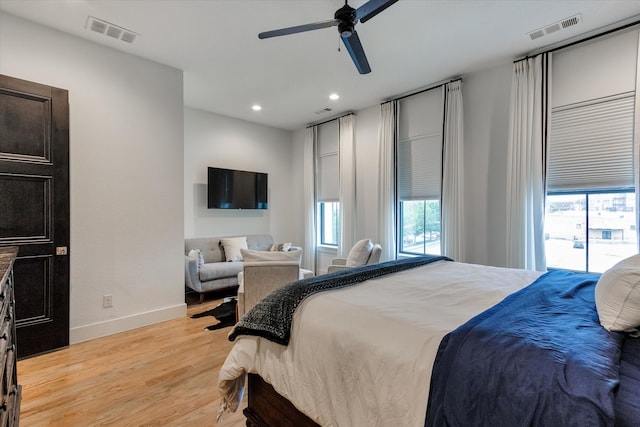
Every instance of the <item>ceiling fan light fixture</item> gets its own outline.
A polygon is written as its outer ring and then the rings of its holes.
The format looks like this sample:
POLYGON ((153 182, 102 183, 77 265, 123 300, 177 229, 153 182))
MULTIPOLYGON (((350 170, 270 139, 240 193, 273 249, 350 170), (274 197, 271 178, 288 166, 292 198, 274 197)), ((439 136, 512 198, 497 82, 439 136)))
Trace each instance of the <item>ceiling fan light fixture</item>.
POLYGON ((349 38, 353 34, 355 25, 354 23, 347 21, 341 21, 338 25, 338 30, 342 38, 349 38))
POLYGON ((351 29, 347 29, 340 31, 340 34, 342 38, 348 38, 352 36, 353 32, 353 27, 349 28, 351 29))

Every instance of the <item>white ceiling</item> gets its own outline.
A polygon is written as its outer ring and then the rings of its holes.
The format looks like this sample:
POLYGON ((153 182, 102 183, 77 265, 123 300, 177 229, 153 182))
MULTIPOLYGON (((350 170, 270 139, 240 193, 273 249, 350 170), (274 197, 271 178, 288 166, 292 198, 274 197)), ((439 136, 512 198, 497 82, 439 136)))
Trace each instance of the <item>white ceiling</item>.
MULTIPOLYGON (((401 0, 371 20, 356 27, 372 69, 371 74, 359 75, 344 47, 338 53, 339 35, 335 27, 259 41, 257 34, 264 31, 331 19, 335 11, 345 3, 340 0, 0 0, 1 10, 112 48, 184 70, 184 101, 187 106, 289 130, 377 104, 384 100, 451 78, 505 63, 548 45, 633 17, 640 17, 640 0, 401 0), (93 16, 140 34, 133 45, 85 29, 88 16, 93 16), (532 41, 527 33, 580 13, 583 23, 532 41), (342 97, 337 101, 329 101, 328 95, 335 91, 342 97), (255 112, 250 108, 255 102, 263 106, 262 111, 255 112), (328 107, 333 111, 320 115, 315 112, 328 107)), ((365 0, 351 0, 350 5, 357 9, 365 0)))

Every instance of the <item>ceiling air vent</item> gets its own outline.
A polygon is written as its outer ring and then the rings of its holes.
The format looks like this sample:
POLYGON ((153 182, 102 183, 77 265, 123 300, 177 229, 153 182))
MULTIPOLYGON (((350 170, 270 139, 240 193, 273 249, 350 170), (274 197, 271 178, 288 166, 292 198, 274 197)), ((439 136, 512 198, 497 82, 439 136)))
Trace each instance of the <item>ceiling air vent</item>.
POLYGON ((316 111, 315 114, 325 114, 332 111, 332 109, 330 108, 323 108, 323 109, 316 111))
POLYGON ((138 36, 138 34, 134 32, 100 19, 90 16, 89 16, 87 20, 86 28, 90 30, 131 44, 135 41, 138 36))
POLYGON ((529 34, 529 35, 532 40, 534 40, 538 38, 543 37, 545 34, 543 30, 538 30, 536 31, 529 34))
POLYGON ((572 27, 581 23, 582 22, 580 14, 576 14, 578 15, 573 16, 528 33, 531 40, 535 40, 547 35, 572 27))
POLYGON ((579 24, 581 22, 580 18, 580 14, 562 21, 561 25, 563 29, 572 26, 579 24))

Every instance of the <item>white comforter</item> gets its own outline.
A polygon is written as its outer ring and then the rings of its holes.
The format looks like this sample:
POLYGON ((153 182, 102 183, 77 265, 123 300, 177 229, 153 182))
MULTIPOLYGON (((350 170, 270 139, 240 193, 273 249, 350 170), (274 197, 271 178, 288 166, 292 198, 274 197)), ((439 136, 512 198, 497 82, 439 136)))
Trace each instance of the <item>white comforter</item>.
POLYGON ((300 410, 322 426, 424 426, 432 365, 441 339, 449 332, 481 312, 501 301, 504 297, 534 281, 542 273, 536 272, 441 261, 421 267, 371 280, 348 288, 319 293, 306 299, 295 312, 289 346, 285 347, 257 337, 243 335, 237 339, 220 372, 219 388, 223 398, 222 410, 236 411, 241 399, 246 372, 257 373, 300 410))

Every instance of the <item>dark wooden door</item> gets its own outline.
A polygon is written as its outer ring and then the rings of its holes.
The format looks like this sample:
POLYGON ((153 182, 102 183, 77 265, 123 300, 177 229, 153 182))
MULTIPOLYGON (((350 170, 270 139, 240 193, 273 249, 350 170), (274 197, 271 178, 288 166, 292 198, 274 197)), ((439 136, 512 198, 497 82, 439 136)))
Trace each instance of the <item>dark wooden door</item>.
POLYGON ((0 74, 0 246, 16 246, 20 249, 14 267, 18 358, 23 358, 69 345, 69 118, 68 91, 6 76, 0 74))

